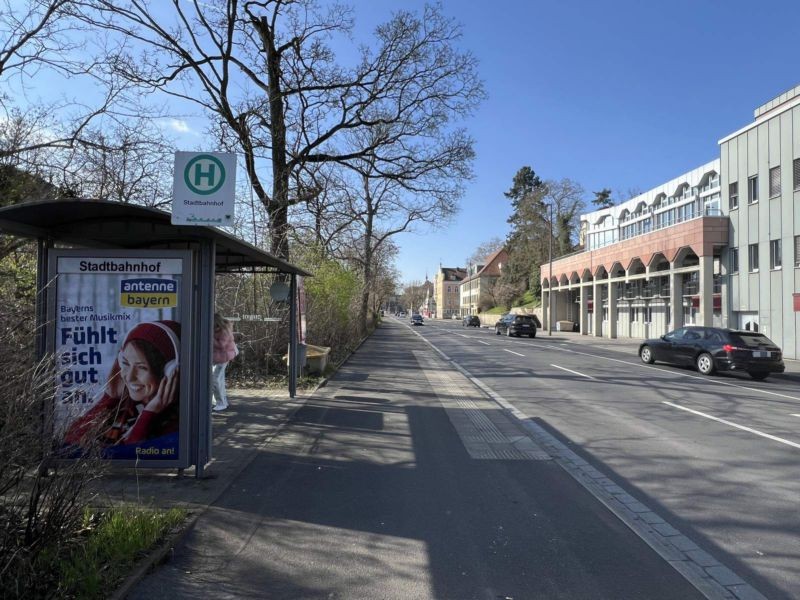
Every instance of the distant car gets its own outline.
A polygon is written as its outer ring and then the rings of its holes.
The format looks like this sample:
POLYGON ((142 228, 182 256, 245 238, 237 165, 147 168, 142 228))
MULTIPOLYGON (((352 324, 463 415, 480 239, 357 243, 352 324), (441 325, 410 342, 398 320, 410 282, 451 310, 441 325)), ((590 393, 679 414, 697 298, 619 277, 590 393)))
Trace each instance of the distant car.
POLYGON ((659 361, 681 365, 694 365, 702 375, 710 375, 717 371, 746 371, 753 379, 763 380, 771 373, 782 373, 785 369, 781 349, 762 333, 751 331, 743 331, 711 327, 687 326, 668 333, 660 338, 646 340, 639 345, 639 355, 642 361, 649 364, 659 361))
POLYGON ((411 317, 411 324, 414 325, 424 325, 424 321, 422 315, 418 314, 413 314, 411 317))
POLYGON ((508 313, 502 316, 495 325, 495 331, 496 335, 500 335, 504 333, 509 337, 526 335, 533 339, 536 335, 537 329, 537 319, 532 315, 517 315, 508 313))
POLYGON ((481 323, 479 317, 476 315, 466 315, 462 320, 462 326, 467 326, 480 327, 481 323))
POLYGON ((407 315, 406 314, 404 311, 402 311, 398 313, 398 317, 403 318, 407 315))
POLYGON ((452 320, 458 320, 460 319, 459 315, 455 314, 454 313, 451 317, 452 320))

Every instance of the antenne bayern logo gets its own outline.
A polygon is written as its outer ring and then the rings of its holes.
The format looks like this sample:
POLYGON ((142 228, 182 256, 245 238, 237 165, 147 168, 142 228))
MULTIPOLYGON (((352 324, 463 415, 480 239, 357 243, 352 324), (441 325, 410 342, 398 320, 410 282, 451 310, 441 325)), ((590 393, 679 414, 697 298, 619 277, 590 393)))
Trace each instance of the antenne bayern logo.
POLYGON ((189 161, 184 170, 184 180, 189 189, 193 192, 200 195, 209 195, 218 191, 222 186, 226 177, 225 169, 221 161, 210 155, 198 155, 189 161))

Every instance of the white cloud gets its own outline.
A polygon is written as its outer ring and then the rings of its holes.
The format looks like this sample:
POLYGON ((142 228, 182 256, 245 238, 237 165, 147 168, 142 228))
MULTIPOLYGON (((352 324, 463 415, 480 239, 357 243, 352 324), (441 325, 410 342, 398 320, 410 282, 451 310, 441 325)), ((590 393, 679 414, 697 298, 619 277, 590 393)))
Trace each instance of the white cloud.
POLYGON ((181 134, 188 134, 197 135, 197 132, 191 129, 191 128, 186 121, 178 119, 171 119, 166 122, 162 122, 162 126, 163 126, 181 134))

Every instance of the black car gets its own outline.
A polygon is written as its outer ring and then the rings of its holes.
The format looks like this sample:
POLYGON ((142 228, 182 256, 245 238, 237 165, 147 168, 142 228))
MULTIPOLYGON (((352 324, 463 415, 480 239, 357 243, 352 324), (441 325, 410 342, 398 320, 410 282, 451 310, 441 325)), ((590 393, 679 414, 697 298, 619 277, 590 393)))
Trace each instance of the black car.
POLYGON ((422 316, 419 314, 413 314, 411 317, 411 324, 414 325, 424 325, 424 321, 422 316))
POLYGON ((754 379, 763 380, 771 373, 782 373, 785 369, 780 348, 762 333, 751 331, 743 331, 711 327, 700 327, 690 326, 675 330, 657 339, 646 340, 639 346, 639 355, 642 361, 649 364, 659 361, 682 365, 694 365, 701 374, 709 375, 717 371, 745 371, 754 379))
POLYGON ((462 326, 469 326, 480 327, 480 320, 478 316, 474 315, 468 315, 463 318, 462 322, 462 326))
POLYGON ((504 332, 508 337, 526 335, 532 338, 536 337, 537 325, 537 319, 532 315, 524 315, 506 314, 499 319, 495 326, 496 335, 500 335, 504 332))

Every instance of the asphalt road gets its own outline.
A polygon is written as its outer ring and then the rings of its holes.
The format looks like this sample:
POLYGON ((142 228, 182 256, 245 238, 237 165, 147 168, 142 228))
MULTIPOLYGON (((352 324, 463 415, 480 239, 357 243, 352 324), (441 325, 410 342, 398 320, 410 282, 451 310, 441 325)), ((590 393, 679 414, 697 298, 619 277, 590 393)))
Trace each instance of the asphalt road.
POLYGON ((762 383, 740 375, 701 376, 693 370, 659 364, 651 366, 641 364, 633 347, 621 353, 598 346, 559 341, 541 334, 533 340, 494 335, 494 330, 462 327, 459 321, 426 321, 426 325, 413 330, 531 419, 538 422, 639 499, 770 598, 800 598, 800 537, 798 460, 800 456, 800 390, 797 375, 772 376, 762 383))
MULTIPOLYGON (((176 548, 170 561, 141 582, 128 597, 151 600, 155 598, 408 599, 498 600, 557 599, 692 599, 704 596, 676 567, 687 563, 675 548, 667 549, 668 562, 643 538, 587 489, 592 485, 647 517, 653 528, 672 536, 671 527, 622 489, 668 492, 664 497, 653 495, 669 515, 673 502, 690 504, 686 491, 675 485, 678 471, 714 472, 712 467, 681 452, 680 435, 663 430, 664 424, 648 421, 654 414, 679 431, 685 424, 702 429, 689 414, 659 404, 643 392, 649 379, 671 377, 676 388, 681 376, 638 371, 629 366, 615 371, 599 359, 590 371, 594 381, 561 369, 585 370, 596 360, 560 351, 545 341, 497 339, 485 330, 462 331, 455 323, 432 323, 412 329, 404 322, 389 320, 357 351, 330 382, 295 412, 281 432, 264 445, 176 548), (534 416, 567 444, 527 428, 487 394, 487 383, 534 416), (620 486, 608 481, 590 462, 619 478, 620 486), (443 357, 426 340, 447 350, 460 366, 443 357), (483 390, 459 366, 479 374, 483 390), (622 477, 641 478, 630 486, 622 477), (619 373, 627 380, 610 383, 619 373), (588 458, 576 457, 567 446, 588 458)), ((747 597, 752 588, 731 584, 713 598, 747 597)), ((684 537, 675 535, 686 550, 711 560, 684 537)), ((709 568, 720 579, 734 574, 720 566, 709 568)), ((704 487, 717 487, 722 478, 717 473, 704 487)), ((245 398, 232 404, 246 416, 245 398)), ((716 490, 715 500, 725 500, 725 490, 716 490)), ((714 513, 715 522, 728 517, 714 513)))

